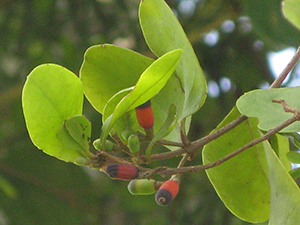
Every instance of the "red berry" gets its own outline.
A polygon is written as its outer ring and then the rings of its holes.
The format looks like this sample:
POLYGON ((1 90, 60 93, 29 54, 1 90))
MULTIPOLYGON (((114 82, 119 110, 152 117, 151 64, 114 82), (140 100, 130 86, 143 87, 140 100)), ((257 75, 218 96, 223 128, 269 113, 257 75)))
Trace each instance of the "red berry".
POLYGON ((139 106, 135 109, 136 111, 136 113, 137 119, 141 127, 142 127, 145 129, 149 129, 153 127, 154 122, 154 118, 153 111, 151 106, 151 102, 149 99, 147 102, 139 106))
POLYGON ((136 167, 132 164, 123 164, 111 163, 113 164, 109 164, 105 169, 106 172, 111 178, 123 180, 130 180, 134 179, 138 177, 138 171, 136 167))
POLYGON ((176 196, 179 190, 179 183, 173 180, 169 180, 165 182, 161 185, 155 196, 155 201, 156 199, 157 204, 162 205, 167 205, 171 203, 176 196))

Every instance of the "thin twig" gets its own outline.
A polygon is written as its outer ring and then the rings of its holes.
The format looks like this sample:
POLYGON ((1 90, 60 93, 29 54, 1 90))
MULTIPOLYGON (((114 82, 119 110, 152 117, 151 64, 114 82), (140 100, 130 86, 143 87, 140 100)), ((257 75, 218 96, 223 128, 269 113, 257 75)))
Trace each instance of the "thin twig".
POLYGON ((270 86, 269 88, 276 88, 280 87, 280 86, 287 76, 297 63, 299 61, 300 57, 300 48, 299 46, 295 54, 291 60, 281 73, 274 81, 270 86))
MULTIPOLYGON (((177 168, 159 167, 152 169, 152 173, 168 174, 185 173, 197 171, 206 169, 211 168, 222 163, 239 154, 243 151, 248 148, 256 144, 255 140, 247 145, 245 149, 243 145, 243 147, 233 152, 227 156, 216 161, 205 165, 192 166, 188 167, 177 168)), ((217 138, 221 136, 241 123, 248 119, 248 117, 242 114, 240 117, 230 123, 210 134, 202 138, 191 143, 189 147, 189 153, 194 153, 206 144, 217 138)), ((187 152, 186 148, 183 147, 183 144, 179 143, 172 142, 164 140, 158 142, 163 145, 164 141, 166 145, 171 145, 181 147, 177 150, 172 151, 163 153, 155 154, 151 155, 151 161, 158 160, 170 158, 181 155, 187 152)), ((278 88, 282 83, 291 70, 292 70, 298 61, 300 57, 300 46, 296 52, 294 56, 282 72, 274 81, 269 88, 278 88)), ((103 151, 98 152, 105 158, 109 161, 123 163, 130 162, 128 160, 113 156, 103 151)), ((260 138, 258 143, 262 141, 261 139, 267 135, 273 135, 282 129, 282 128, 277 131, 278 127, 268 132, 260 138)), ((182 167, 188 158, 188 154, 185 154, 180 164, 182 167)), ((291 123, 295 122, 293 116, 290 120, 286 121, 287 123, 291 123)), ((141 171, 150 171, 150 169, 145 168, 141 167, 141 171)), ((140 159, 141 163, 145 161, 142 156, 140 159)), ((264 140, 268 139, 268 137, 264 140)))
MULTIPOLYGON (((196 151, 202 147, 206 144, 217 138, 221 136, 225 133, 232 129, 244 121, 248 118, 244 115, 240 116, 240 117, 221 128, 210 134, 200 139, 193 142, 191 142, 190 149, 191 153, 196 151)), ((186 151, 186 149, 182 147, 182 148, 176 150, 163 153, 155 154, 151 155, 151 160, 160 160, 174 157, 180 155, 184 154, 186 151)))
MULTIPOLYGON (((294 116, 284 122, 275 128, 270 130, 265 134, 259 138, 254 140, 253 141, 248 143, 235 151, 229 154, 222 158, 210 163, 202 165, 185 167, 180 168, 158 167, 154 169, 150 169, 145 173, 147 176, 156 173, 166 176, 174 174, 179 174, 195 172, 207 169, 212 168, 221 164, 236 156, 247 149, 254 146, 255 145, 269 139, 270 137, 279 132, 279 131, 295 122, 300 120, 300 111, 298 110, 293 109, 292 111, 289 111, 294 113, 294 116)), ((286 108, 283 103, 283 105, 286 111, 286 108)), ((291 107, 288 108, 291 109, 291 107)))
MULTIPOLYGON (((244 115, 241 115, 240 117, 225 126, 214 132, 200 139, 193 142, 191 142, 191 146, 195 146, 195 148, 193 147, 189 149, 195 153, 195 152, 206 144, 213 140, 214 140, 235 127, 241 123, 248 119, 248 117, 244 115)), ((287 65, 282 72, 274 81, 270 86, 269 88, 276 88, 280 87, 280 86, 290 71, 292 70, 299 60, 300 56, 300 47, 298 47, 297 51, 293 57, 287 65)), ((180 149, 164 153, 156 154, 151 155, 151 160, 158 160, 165 159, 177 156, 182 154, 186 152, 185 148, 180 148, 180 149)))

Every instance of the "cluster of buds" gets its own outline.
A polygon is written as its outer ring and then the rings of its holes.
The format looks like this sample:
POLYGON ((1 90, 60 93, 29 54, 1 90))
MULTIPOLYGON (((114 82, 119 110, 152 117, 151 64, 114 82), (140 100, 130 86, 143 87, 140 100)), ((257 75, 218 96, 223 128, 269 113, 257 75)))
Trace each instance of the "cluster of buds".
MULTIPOLYGON (((121 180, 130 181, 128 185, 128 189, 131 194, 136 195, 148 195, 156 193, 155 198, 157 204, 162 205, 167 205, 171 203, 176 196, 179 190, 179 181, 175 179, 171 179, 164 182, 158 181, 151 179, 135 179, 139 177, 139 172, 138 167, 133 164, 128 163, 120 164, 116 163, 112 163, 105 166, 104 171, 113 179, 117 179, 121 180)), ((153 131, 154 119, 153 111, 151 106, 151 102, 149 99, 147 102, 141 105, 135 109, 137 118, 139 125, 146 131, 146 135, 153 131)), ((138 136, 133 132, 125 131, 122 135, 122 137, 127 143, 128 148, 134 158, 139 152, 140 148, 140 144, 138 136)), ((107 143, 107 148, 111 150, 115 148, 114 144, 110 143, 107 143)))
POLYGON ((171 179, 164 182, 156 181, 152 179, 134 179, 139 177, 139 173, 138 169, 135 165, 131 164, 121 164, 113 163, 106 166, 105 171, 112 179, 126 180, 131 182, 128 185, 128 189, 131 194, 136 195, 148 195, 156 193, 155 198, 156 202, 160 205, 167 205, 171 203, 176 196, 179 190, 179 182, 175 180, 171 179))

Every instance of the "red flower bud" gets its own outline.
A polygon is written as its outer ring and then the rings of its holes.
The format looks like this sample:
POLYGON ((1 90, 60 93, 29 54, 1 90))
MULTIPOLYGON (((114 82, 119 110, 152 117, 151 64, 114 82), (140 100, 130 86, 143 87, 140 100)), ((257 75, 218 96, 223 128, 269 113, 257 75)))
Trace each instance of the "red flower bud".
POLYGON ((154 118, 153 111, 151 106, 151 102, 149 99, 148 101, 141 105, 136 108, 136 113, 137 119, 141 127, 142 127, 145 129, 149 129, 153 127, 154 122, 154 118))
POLYGON ((155 196, 155 201, 156 199, 157 204, 162 205, 167 205, 171 203, 176 196, 179 190, 179 183, 173 180, 169 180, 165 182, 161 185, 155 196))
POLYGON ((136 167, 132 164, 123 164, 111 163, 113 164, 109 164, 105 169, 106 172, 111 178, 123 180, 130 180, 134 179, 138 177, 138 171, 136 167))

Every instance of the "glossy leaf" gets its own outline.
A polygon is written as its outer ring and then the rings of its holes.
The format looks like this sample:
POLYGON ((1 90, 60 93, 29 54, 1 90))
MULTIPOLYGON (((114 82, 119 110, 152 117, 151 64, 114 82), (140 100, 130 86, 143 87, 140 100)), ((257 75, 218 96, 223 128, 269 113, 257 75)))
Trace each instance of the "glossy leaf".
POLYGON ((144 103, 158 93, 165 85, 173 73, 179 61, 180 57, 182 53, 182 50, 178 49, 167 53, 158 59, 146 69, 131 92, 119 102, 115 109, 113 115, 109 116, 103 125, 100 139, 102 144, 104 145, 105 140, 109 133, 111 129, 114 125, 118 119, 119 119, 127 112, 131 110, 144 103))
MULTIPOLYGON (((245 94, 238 99, 237 104, 239 111, 249 117, 255 117, 259 119, 259 128, 266 131, 274 128, 293 116, 293 114, 285 112, 283 108, 282 104, 272 102, 273 99, 279 100, 280 99, 284 99, 289 106, 296 109, 300 109, 300 102, 298 97, 300 94, 300 87, 287 87, 289 88, 268 89, 264 89, 251 91, 245 94)), ((300 131, 300 122, 296 122, 280 131, 282 132, 295 132, 300 131)))
POLYGON ((83 84, 84 92, 87 98, 96 110, 103 114, 103 110, 109 99, 118 92, 126 88, 134 86, 140 76, 144 71, 154 60, 133 51, 113 45, 107 44, 89 47, 85 54, 83 63, 80 72, 80 78, 83 84))
POLYGON ((288 173, 268 143, 269 142, 264 142, 265 152, 267 160, 269 171, 269 178, 271 194, 271 211, 270 216, 269 225, 291 225, 300 224, 300 219, 299 215, 300 207, 300 191, 297 185, 288 173))
POLYGON ((88 157, 85 151, 78 151, 63 145, 59 140, 56 135, 60 127, 66 119, 72 116, 77 115, 82 113, 83 97, 83 91, 81 82, 76 75, 63 67, 53 64, 45 64, 37 67, 30 73, 24 86, 22 97, 23 110, 28 131, 31 139, 35 145, 46 153, 65 161, 74 162, 77 157, 88 157))
POLYGON ((151 155, 151 151, 155 143, 163 138, 169 134, 174 128, 176 124, 177 120, 177 109, 175 105, 173 104, 169 106, 169 111, 167 115, 167 117, 164 123, 154 136, 147 148, 146 151, 147 160, 149 161, 151 155))
POLYGON ((300 1, 298 0, 286 0, 282 1, 282 9, 284 14, 287 19, 299 29, 300 29, 300 9, 299 4, 300 6, 300 1))
POLYGON ((183 95, 181 104, 176 104, 178 108, 179 123, 184 118, 196 112, 202 105, 206 97, 206 82, 203 73, 193 49, 182 28, 175 16, 173 12, 163 0, 143 0, 140 4, 139 14, 140 22, 144 36, 149 47, 156 55, 160 56, 168 52, 178 48, 183 49, 181 60, 176 69, 176 75, 180 80, 181 86, 184 92, 179 94, 183 95))
MULTIPOLYGON (((249 222, 257 223, 268 220, 270 209, 269 201, 270 199, 270 194, 269 185, 267 177, 268 172, 264 149, 262 144, 258 144, 248 149, 226 162, 213 168, 205 170, 216 191, 229 210, 238 217, 249 222)), ((257 127, 257 119, 249 119, 220 137, 205 146, 203 152, 203 163, 206 164, 212 162, 225 156, 241 147, 259 137, 260 137, 260 133, 257 127)), ((240 116, 240 114, 235 107, 218 126, 218 128, 222 127, 240 116)))

